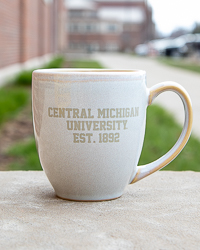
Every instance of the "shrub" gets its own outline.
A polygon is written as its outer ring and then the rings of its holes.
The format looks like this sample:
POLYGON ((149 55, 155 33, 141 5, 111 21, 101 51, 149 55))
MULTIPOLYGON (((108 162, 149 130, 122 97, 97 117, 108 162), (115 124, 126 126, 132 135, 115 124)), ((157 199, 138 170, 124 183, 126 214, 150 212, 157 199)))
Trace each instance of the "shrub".
MULTIPOLYGON (((22 86, 30 86, 32 82, 32 73, 34 69, 30 70, 28 70, 20 72, 16 78, 14 82, 14 84, 22 86)), ((61 56, 57 56, 51 61, 47 64, 42 67, 43 68, 58 68, 62 67, 62 66, 64 62, 64 57, 61 56)))
POLYGON ((55 58, 54 59, 44 66, 44 68, 61 68, 63 65, 65 60, 64 57, 60 56, 59 56, 55 58))

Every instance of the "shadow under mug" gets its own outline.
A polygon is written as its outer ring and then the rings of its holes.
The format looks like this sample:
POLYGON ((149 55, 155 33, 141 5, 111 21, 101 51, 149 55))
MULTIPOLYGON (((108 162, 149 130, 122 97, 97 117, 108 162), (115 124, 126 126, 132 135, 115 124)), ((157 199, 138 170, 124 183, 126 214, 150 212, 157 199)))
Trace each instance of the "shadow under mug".
POLYGON ((182 86, 174 82, 165 82, 157 84, 150 88, 146 88, 146 73, 141 70, 124 70, 70 69, 40 69, 33 72, 32 83, 32 97, 34 132, 40 161, 43 168, 58 197, 71 200, 88 201, 110 200, 121 196, 126 186, 139 180, 162 168, 172 161, 183 149, 191 134, 193 114, 189 95, 182 86), (137 166, 141 152, 145 133, 146 119, 146 109, 160 93, 168 90, 173 91, 179 95, 182 100, 185 111, 185 120, 182 132, 175 145, 163 156, 154 162, 141 166, 137 166))

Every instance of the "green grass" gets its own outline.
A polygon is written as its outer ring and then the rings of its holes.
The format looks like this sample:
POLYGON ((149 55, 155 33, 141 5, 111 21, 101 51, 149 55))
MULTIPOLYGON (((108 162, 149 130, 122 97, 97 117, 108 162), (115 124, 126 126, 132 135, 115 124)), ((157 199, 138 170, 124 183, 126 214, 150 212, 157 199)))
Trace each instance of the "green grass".
POLYGON ((181 58, 179 59, 175 59, 163 57, 161 58, 159 58, 158 61, 167 65, 179 68, 186 70, 192 71, 195 72, 200 73, 200 62, 199 64, 195 63, 189 62, 186 60, 181 58))
POLYGON ((14 157, 16 160, 12 162, 9 166, 9 170, 42 170, 39 159, 38 154, 36 148, 35 139, 33 138, 29 138, 27 141, 18 143, 12 146, 8 149, 7 155, 14 157))
MULTIPOLYGON (((144 145, 140 160, 139 165, 147 164, 157 159, 167 152, 174 144, 178 138, 180 134, 181 130, 180 126, 175 122, 171 115, 167 113, 164 109, 155 105, 153 105, 148 108, 147 117, 147 125, 145 138, 144 145)), ((15 157, 16 159, 9 167, 10 170, 40 170, 41 168, 39 161, 34 139, 32 138, 25 142, 13 146, 8 150, 8 155, 15 157)), ((178 171, 185 170, 200 171, 200 162, 199 157, 200 141, 192 136, 184 149, 177 158, 162 170, 171 170, 178 171)))
POLYGON ((28 104, 28 101, 30 101, 30 92, 28 89, 19 87, 9 87, 11 86, 7 87, 0 88, 0 126, 5 122, 10 119, 14 117, 22 108, 28 104))
MULTIPOLYGON (((149 163, 157 159, 167 152, 174 144, 178 138, 181 132, 181 128, 175 121, 172 116, 168 113, 162 108, 155 105, 151 105, 147 111, 147 119, 146 132, 143 149, 139 163, 141 165, 149 163)), ((15 160, 9 167, 10 170, 40 170, 41 166, 39 161, 34 138, 30 138, 30 139, 16 144, 8 149, 7 154, 15 158, 15 160)), ((192 136, 184 149, 177 158, 164 168, 164 170, 172 170, 176 171, 187 170, 200 171, 200 162, 199 158, 200 142, 199 140, 192 136)), ((70 63, 72 68, 102 68, 98 62, 92 61, 75 61, 70 63)), ((5 91, 3 95, 5 95, 5 91)))
MULTIPOLYGON (((162 108, 156 105, 151 105, 153 106, 148 107, 147 114, 147 119, 146 132, 143 149, 139 163, 139 165, 147 164, 157 159, 167 152, 174 144, 178 138, 180 134, 182 129, 175 121, 171 115, 162 108)), ((200 157, 199 159, 200 141, 193 136, 191 136, 187 144, 183 150, 178 157, 162 170, 169 170, 180 171, 185 170, 200 171, 200 157)))
POLYGON ((62 56, 56 56, 55 58, 45 65, 44 64, 43 68, 61 68, 63 65, 65 61, 65 58, 62 56))
MULTIPOLYGON (((14 117, 19 111, 29 103, 31 102, 31 94, 30 89, 32 78, 32 70, 28 71, 24 71, 19 74, 13 81, 11 85, 1 88, 0 89, 0 126, 5 122, 10 119, 14 117)), ((58 58, 58 56, 48 63, 48 64, 44 65, 44 68, 53 68, 60 67, 62 66, 64 62, 64 58, 60 56, 58 58)))
MULTIPOLYGON (((13 83, 14 85, 25 86, 31 86, 32 78, 32 73, 34 69, 30 69, 32 70, 27 70, 20 72, 14 80, 13 83)), ((48 63, 42 66, 44 67, 41 68, 61 68, 64 62, 64 57, 60 56, 57 56, 48 63)))
POLYGON ((91 68, 98 69, 102 69, 102 65, 96 61, 90 60, 77 60, 75 61, 71 61, 70 63, 70 67, 73 68, 91 68))
MULTIPOLYGON (((7 151, 7 155, 11 156, 15 158, 15 161, 14 161, 8 166, 9 170, 40 170, 42 169, 40 163, 37 152, 34 138, 30 138, 29 140, 21 142, 11 146, 7 151)), ((70 63, 71 67, 76 68, 102 68, 102 67, 98 62, 94 61, 74 61, 70 63)), ((22 86, 30 85, 32 71, 28 72, 22 72, 20 77, 15 81, 15 84, 22 86)), ((51 62, 43 68, 54 68, 61 67, 63 64, 63 59, 61 58, 57 58, 51 62)), ((11 101, 9 96, 7 102, 11 101)), ((22 90, 25 88, 21 88, 22 90)))

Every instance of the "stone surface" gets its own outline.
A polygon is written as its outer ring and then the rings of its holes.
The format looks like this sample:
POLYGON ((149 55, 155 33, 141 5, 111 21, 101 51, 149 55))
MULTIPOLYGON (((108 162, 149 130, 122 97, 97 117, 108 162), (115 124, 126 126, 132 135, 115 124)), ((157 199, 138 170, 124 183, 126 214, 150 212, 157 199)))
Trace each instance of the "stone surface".
POLYGON ((60 199, 56 197, 54 191, 44 173, 35 171, 23 172, 0 172, 0 249, 149 249, 200 249, 200 173, 190 172, 182 172, 160 171, 134 184, 127 187, 122 197, 116 200, 100 202, 74 202, 60 199))

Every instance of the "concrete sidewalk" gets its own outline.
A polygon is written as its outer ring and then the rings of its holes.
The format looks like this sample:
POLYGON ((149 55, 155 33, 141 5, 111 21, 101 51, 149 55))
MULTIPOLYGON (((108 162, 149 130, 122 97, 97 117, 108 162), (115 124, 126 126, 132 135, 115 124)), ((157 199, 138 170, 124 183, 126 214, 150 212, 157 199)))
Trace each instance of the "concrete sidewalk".
MULTIPOLYGON (((171 67, 160 63, 155 60, 147 58, 135 57, 130 55, 117 53, 97 53, 93 55, 93 59, 99 61, 103 66, 107 68, 118 69, 141 69, 147 71, 147 86, 150 87, 158 83, 165 81, 174 81, 182 85, 186 89, 190 96, 192 101, 193 107, 194 116, 193 127, 193 133, 200 138, 200 74, 195 73, 188 71, 171 67)), ((173 92, 167 92, 162 94, 156 98, 155 103, 158 103, 164 107, 171 112, 180 124, 183 124, 184 120, 184 110, 181 99, 173 92)))

